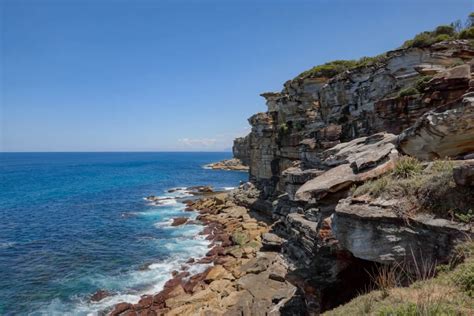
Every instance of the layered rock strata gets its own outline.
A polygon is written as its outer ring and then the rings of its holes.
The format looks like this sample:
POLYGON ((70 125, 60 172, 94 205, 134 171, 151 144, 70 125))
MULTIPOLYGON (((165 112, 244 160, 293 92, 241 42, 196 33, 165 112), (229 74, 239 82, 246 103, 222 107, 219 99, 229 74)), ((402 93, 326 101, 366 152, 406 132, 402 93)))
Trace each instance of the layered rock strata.
MULTIPOLYGON (((266 205, 264 214, 271 215, 274 221, 272 232, 276 237, 266 238, 279 241, 269 246, 280 250, 295 268, 286 276, 298 289, 296 294, 304 298, 306 313, 316 314, 352 297, 370 281, 364 271, 386 264, 420 258, 439 263, 449 259, 456 244, 473 234, 471 225, 454 217, 449 220, 419 211, 416 215, 401 215, 396 200, 377 200, 352 197, 352 189, 365 182, 377 179, 393 170, 401 156, 406 155, 429 161, 442 158, 459 159, 471 157, 474 150, 474 143, 471 90, 474 86, 471 70, 474 53, 469 41, 451 41, 438 43, 424 48, 401 49, 387 53, 383 61, 351 69, 332 78, 296 78, 285 83, 282 92, 261 94, 266 100, 268 111, 250 117, 251 132, 248 136, 236 140, 234 145, 236 157, 247 159, 251 181, 259 192, 246 206, 266 205), (350 288, 343 285, 351 282, 350 288)), ((454 176, 458 185, 470 184, 470 166, 455 168, 454 176)))

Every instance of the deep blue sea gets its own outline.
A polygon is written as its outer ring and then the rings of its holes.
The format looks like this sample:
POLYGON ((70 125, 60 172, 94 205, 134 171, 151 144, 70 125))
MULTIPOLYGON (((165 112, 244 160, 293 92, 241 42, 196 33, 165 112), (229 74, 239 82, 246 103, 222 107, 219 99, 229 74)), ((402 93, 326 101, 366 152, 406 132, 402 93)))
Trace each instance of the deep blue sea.
MULTIPOLYGON (((177 216, 195 216, 195 212, 185 212, 183 204, 171 198, 165 205, 154 205, 144 199, 150 195, 176 197, 186 197, 186 190, 168 193, 167 189, 200 185, 211 185, 218 189, 234 187, 247 178, 246 172, 219 171, 204 169, 202 165, 231 157, 231 153, 0 153, 0 315, 82 315, 93 314, 102 309, 124 300, 135 303, 142 294, 159 291, 173 270, 177 268, 189 258, 203 256, 208 250, 208 243, 199 233, 203 227, 198 225, 169 226, 170 220, 177 216), (114 294, 97 303, 89 301, 90 295, 98 290, 106 290, 114 294)), ((200 269, 198 265, 193 267, 196 271, 200 269)))

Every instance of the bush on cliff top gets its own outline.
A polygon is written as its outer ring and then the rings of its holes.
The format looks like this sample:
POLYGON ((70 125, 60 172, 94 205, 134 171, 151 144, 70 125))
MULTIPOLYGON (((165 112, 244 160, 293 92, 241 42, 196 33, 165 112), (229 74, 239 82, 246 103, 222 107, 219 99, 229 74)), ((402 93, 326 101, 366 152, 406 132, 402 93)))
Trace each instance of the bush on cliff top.
POLYGON ((309 78, 327 78, 329 79, 345 71, 359 67, 373 65, 377 63, 382 62, 386 57, 386 53, 371 57, 363 57, 358 60, 337 60, 325 63, 326 64, 316 66, 310 69, 299 74, 295 79, 309 78))
POLYGON ((472 27, 471 27, 461 31, 459 35, 459 38, 462 39, 474 39, 474 26, 472 27))
MULTIPOLYGON (((457 38, 466 39, 474 39, 474 27, 471 20, 474 20, 474 13, 469 14, 469 21, 465 22, 466 27, 463 29, 462 24, 459 20, 448 25, 440 25, 432 31, 427 31, 419 33, 412 39, 405 41, 401 48, 421 47, 426 47, 439 42, 457 39, 457 38)), ((358 60, 334 60, 321 65, 316 66, 299 74, 293 79, 316 78, 325 78, 329 79, 334 77, 339 74, 351 69, 364 66, 368 66, 376 64, 385 60, 387 54, 381 54, 373 57, 363 57, 358 60)))
POLYGON ((299 78, 305 78, 312 77, 319 78, 317 77, 327 78, 331 78, 347 70, 356 66, 357 62, 354 60, 336 60, 330 62, 324 63, 326 64, 316 66, 304 72, 297 76, 299 78))
POLYGON ((422 32, 418 34, 412 39, 405 41, 401 48, 420 47, 418 48, 426 47, 439 42, 457 39, 474 39, 474 31, 472 23, 473 16, 471 12, 468 19, 464 24, 465 27, 463 27, 463 23, 459 20, 448 25, 441 25, 436 28, 432 31, 428 31, 422 32))

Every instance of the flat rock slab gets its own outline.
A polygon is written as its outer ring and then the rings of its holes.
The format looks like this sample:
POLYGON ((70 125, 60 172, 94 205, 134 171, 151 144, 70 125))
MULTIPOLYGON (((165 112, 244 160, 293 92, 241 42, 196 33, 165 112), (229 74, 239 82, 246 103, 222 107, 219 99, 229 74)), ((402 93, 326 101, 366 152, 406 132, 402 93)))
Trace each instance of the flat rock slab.
POLYGON ((355 183, 363 182, 373 178, 375 178, 393 169, 395 165, 395 161, 398 156, 395 151, 388 161, 385 162, 372 169, 356 174, 350 163, 338 166, 327 171, 321 175, 307 182, 298 189, 295 195, 295 200, 307 202, 313 199, 320 200, 330 193, 334 193, 348 188, 355 183))
POLYGON ((287 298, 292 297, 296 289, 294 286, 287 282, 283 282, 277 281, 270 279, 268 273, 261 273, 259 274, 248 274, 244 276, 238 280, 237 284, 240 289, 244 289, 251 293, 255 300, 260 301, 273 302, 281 300, 287 298))
POLYGON ((370 136, 358 138, 348 142, 339 144, 327 150, 322 153, 324 164, 329 167, 347 163, 351 163, 356 172, 364 169, 374 167, 387 157, 395 147, 397 136, 389 133, 378 133, 370 136))

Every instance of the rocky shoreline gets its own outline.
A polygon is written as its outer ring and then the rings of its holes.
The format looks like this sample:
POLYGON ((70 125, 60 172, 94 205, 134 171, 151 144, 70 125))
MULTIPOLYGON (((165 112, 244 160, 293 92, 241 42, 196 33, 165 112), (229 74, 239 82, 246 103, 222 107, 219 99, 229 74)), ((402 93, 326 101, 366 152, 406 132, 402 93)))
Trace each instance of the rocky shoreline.
POLYGON ((296 292, 296 287, 285 279, 289 266, 280 253, 281 239, 270 232, 272 225, 268 219, 256 218, 245 204, 249 202, 248 197, 253 186, 248 183, 229 193, 221 193, 194 201, 187 201, 187 209, 199 212, 198 220, 205 225, 202 232, 211 243, 209 252, 202 258, 190 258, 187 265, 175 271, 160 293, 152 295, 145 295, 137 304, 121 303, 114 307, 110 315, 196 315, 242 314, 247 315, 274 314, 284 307, 296 292), (192 275, 188 272, 189 266, 196 264, 210 264, 203 272, 192 275))
MULTIPOLYGON (((234 140, 233 153, 249 170, 249 182, 226 194, 203 194, 203 198, 188 202, 187 209, 199 212, 198 220, 206 225, 203 232, 211 242, 212 247, 204 258, 190 260, 189 264, 209 264, 205 271, 191 276, 186 267, 176 271, 161 293, 144 297, 136 304, 123 303, 116 306, 111 315, 318 315, 350 301, 363 292, 381 287, 373 277, 401 265, 409 281, 391 286, 406 286, 426 276, 429 271, 420 273, 420 262, 435 269, 437 265, 459 263, 457 247, 474 237, 474 75, 474 41, 451 40, 420 47, 409 47, 386 53, 382 59, 346 70, 329 78, 304 76, 286 82, 282 91, 261 94, 267 102, 268 112, 254 114, 249 120, 252 129, 248 136, 234 140)), ((209 165, 211 169, 238 170, 238 162, 234 160, 209 165)), ((185 224, 184 220, 176 219, 175 224, 185 224)), ((464 305, 472 306, 470 297, 464 305)), ((457 284, 457 291, 465 291, 457 284)))
POLYGON ((205 166, 205 168, 217 170, 236 171, 247 171, 249 170, 249 166, 245 164, 241 160, 236 158, 232 158, 232 159, 225 160, 213 163, 211 163, 205 166))

